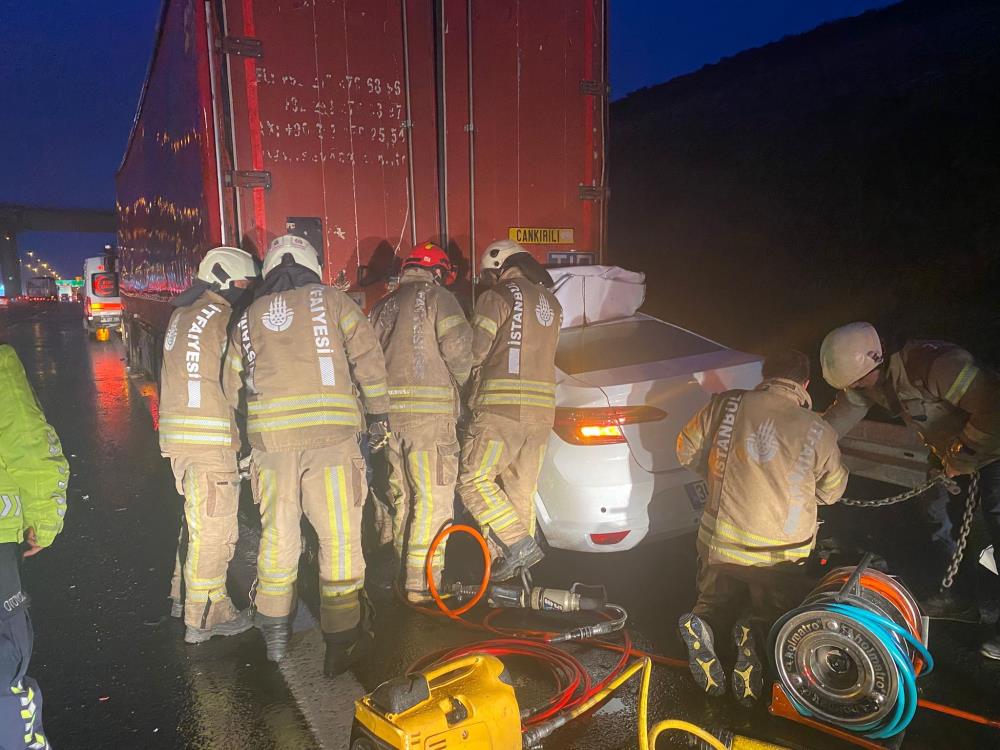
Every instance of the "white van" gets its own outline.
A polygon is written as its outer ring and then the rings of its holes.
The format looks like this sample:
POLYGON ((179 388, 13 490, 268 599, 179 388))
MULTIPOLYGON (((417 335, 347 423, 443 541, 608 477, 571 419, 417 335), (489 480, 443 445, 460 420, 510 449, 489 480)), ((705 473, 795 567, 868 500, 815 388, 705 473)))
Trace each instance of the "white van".
POLYGON ((119 328, 122 320, 122 306, 119 290, 117 273, 113 270, 104 256, 85 258, 83 272, 83 281, 84 326, 92 334, 103 328, 119 328))

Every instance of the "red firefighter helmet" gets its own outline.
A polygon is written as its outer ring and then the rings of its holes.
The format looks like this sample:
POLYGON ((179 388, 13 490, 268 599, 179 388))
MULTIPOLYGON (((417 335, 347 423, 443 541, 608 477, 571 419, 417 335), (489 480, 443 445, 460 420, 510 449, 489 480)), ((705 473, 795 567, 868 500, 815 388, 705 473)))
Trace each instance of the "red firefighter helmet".
POLYGON ((442 283, 449 284, 455 281, 457 273, 446 252, 439 246, 431 242, 426 242, 415 246, 408 257, 404 259, 402 266, 404 270, 411 267, 418 267, 433 271, 439 269, 442 283))

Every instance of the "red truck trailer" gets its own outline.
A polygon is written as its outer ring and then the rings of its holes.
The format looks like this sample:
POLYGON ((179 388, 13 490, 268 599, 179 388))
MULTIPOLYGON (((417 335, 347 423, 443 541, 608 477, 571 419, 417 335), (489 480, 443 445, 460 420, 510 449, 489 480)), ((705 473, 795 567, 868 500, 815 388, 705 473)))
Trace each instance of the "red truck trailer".
POLYGON ((190 283, 203 252, 219 244, 237 245, 260 257, 274 237, 289 232, 307 237, 322 255, 325 282, 343 285, 365 309, 376 301, 412 245, 432 239, 446 247, 461 269, 462 297, 470 302, 478 255, 490 242, 503 237, 516 238, 546 264, 589 264, 603 260, 606 210, 605 161, 607 120, 606 0, 164 0, 152 58, 124 159, 116 177, 121 290, 126 312, 125 334, 131 363, 155 374, 171 298, 190 283))

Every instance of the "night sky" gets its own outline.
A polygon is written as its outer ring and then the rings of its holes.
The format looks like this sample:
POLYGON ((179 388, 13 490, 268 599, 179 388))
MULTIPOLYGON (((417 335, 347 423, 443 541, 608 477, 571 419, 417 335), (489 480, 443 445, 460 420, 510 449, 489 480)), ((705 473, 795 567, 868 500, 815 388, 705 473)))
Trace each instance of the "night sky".
MULTIPOLYGON (((0 0, 0 97, 5 113, 0 119, 0 141, 4 146, 0 169, 0 202, 75 207, 111 208, 114 204, 114 176, 125 146, 151 50, 160 0, 60 0, 56 2, 20 2, 0 0)), ((891 4, 883 0, 691 0, 610 0, 610 70, 614 97, 688 73, 737 52, 813 28, 819 23, 891 4)), ((98 235, 27 233, 20 236, 21 253, 32 248, 64 275, 76 275, 82 259, 114 239, 98 235)))

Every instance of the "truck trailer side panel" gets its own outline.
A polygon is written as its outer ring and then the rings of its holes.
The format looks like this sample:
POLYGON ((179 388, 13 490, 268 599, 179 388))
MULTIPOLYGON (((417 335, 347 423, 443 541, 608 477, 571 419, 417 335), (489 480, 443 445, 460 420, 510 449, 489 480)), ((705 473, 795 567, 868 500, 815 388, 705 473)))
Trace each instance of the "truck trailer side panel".
POLYGON ((116 177, 120 287, 123 298, 126 340, 131 358, 152 374, 158 371, 159 342, 170 314, 169 300, 189 285, 202 255, 220 240, 219 186, 216 171, 205 5, 199 0, 177 0, 164 3, 156 36, 156 46, 141 96, 139 109, 121 167, 116 177))
POLYGON ((154 338, 161 334, 170 311, 167 302, 191 282, 204 251, 220 243, 236 244, 261 257, 274 238, 289 231, 307 237, 321 251, 325 282, 348 286, 365 308, 382 296, 386 282, 415 243, 432 239, 447 246, 468 288, 478 256, 491 241, 513 235, 546 264, 590 263, 603 259, 606 95, 604 0, 294 0, 165 0, 156 46, 130 142, 117 179, 122 289, 130 323, 154 338))

